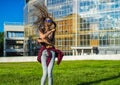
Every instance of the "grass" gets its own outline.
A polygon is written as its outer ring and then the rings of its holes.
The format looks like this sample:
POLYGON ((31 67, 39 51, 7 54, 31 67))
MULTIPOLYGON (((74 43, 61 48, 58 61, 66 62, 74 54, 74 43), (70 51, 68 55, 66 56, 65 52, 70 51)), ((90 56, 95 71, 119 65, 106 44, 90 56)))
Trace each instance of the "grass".
MULTIPOLYGON (((54 85, 120 85, 120 61, 97 61, 87 60, 85 61, 62 61, 62 62, 59 66, 55 64, 53 71, 54 79, 54 85)), ((42 74, 41 64, 40 64, 37 62, 25 62, 23 63, 0 63, 0 85, 40 85, 40 81, 42 74)))

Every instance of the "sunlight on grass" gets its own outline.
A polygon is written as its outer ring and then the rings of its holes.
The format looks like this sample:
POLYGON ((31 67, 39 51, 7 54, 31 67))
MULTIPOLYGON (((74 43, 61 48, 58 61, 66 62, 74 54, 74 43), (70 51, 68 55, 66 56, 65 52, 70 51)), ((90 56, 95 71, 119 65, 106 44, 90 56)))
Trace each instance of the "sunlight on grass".
MULTIPOLYGON (((120 61, 92 61, 88 60, 90 61, 63 61, 59 66, 55 64, 53 71, 54 79, 54 85, 119 85, 120 77, 120 61)), ((0 63, 0 85, 40 85, 40 81, 42 74, 41 64, 40 64, 37 62, 25 62, 23 63, 0 63)))

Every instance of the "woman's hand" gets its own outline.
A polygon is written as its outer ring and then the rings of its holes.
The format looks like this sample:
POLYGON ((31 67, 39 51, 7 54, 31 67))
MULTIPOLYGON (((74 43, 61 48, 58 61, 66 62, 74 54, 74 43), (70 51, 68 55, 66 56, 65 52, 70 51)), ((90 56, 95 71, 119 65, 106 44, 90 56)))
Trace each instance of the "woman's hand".
POLYGON ((54 29, 50 30, 53 32, 56 30, 54 29))
POLYGON ((55 45, 47 39, 43 39, 39 38, 37 40, 38 43, 45 43, 52 46, 55 45))
POLYGON ((45 39, 38 38, 37 41, 39 43, 45 42, 43 43, 49 42, 45 39))
POLYGON ((56 30, 54 29, 50 29, 52 30, 47 31, 49 32, 43 33, 40 31, 40 37, 41 39, 45 39, 47 37, 56 30))
POLYGON ((37 41, 39 43, 43 42, 44 41, 40 38, 38 38, 37 41))
POLYGON ((53 45, 51 41, 47 39, 43 39, 43 42, 49 45, 50 45, 54 46, 53 45))

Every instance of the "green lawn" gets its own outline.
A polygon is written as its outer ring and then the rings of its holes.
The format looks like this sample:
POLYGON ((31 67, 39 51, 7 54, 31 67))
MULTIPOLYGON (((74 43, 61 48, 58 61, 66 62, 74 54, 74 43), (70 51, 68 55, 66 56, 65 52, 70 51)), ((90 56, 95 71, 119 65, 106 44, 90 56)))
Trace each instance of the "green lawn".
MULTIPOLYGON (((62 63, 58 66, 56 63, 53 70, 54 80, 54 85, 120 85, 120 61, 92 61, 88 60, 90 61, 85 60, 87 61, 62 61, 62 63)), ((41 64, 40 64, 37 62, 27 62, 25 63, 0 63, 0 85, 40 85, 40 81, 42 74, 41 64)))

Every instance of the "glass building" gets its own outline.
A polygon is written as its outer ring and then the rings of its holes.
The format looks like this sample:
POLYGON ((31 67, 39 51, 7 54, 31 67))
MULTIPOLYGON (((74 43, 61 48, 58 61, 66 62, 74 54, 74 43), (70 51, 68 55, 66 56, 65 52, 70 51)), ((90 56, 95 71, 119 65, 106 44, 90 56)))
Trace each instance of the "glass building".
POLYGON ((55 46, 55 47, 63 51, 65 55, 72 55, 72 53, 71 46, 74 45, 75 37, 73 34, 75 34, 75 30, 74 27, 75 29, 75 24, 74 25, 73 20, 74 20, 75 23, 75 21, 73 18, 74 18, 75 14, 73 14, 73 1, 71 0, 46 0, 46 3, 48 10, 52 15, 55 19, 57 26, 56 30, 56 34, 55 39, 56 37, 55 43, 56 41, 55 46))
POLYGON ((56 47, 61 48, 59 49, 63 50, 66 55, 71 55, 72 52, 74 54, 72 55, 90 54, 94 54, 92 53, 99 54, 111 54, 109 53, 115 54, 120 53, 120 46, 119 48, 120 42, 120 0, 48 0, 46 1, 49 12, 52 13, 55 18, 58 25, 57 30, 58 31, 56 34, 56 47))
POLYGON ((23 55, 34 56, 32 55, 37 55, 37 50, 38 52, 39 47, 36 42, 36 40, 39 36, 39 33, 35 32, 38 30, 34 29, 33 23, 35 20, 36 19, 34 15, 33 17, 33 14, 35 10, 33 6, 34 4, 39 3, 43 3, 43 0, 26 0, 26 4, 24 8, 24 27, 25 35, 24 44, 25 54, 23 55))
MULTIPOLYGON (((61 50, 66 54, 64 55, 74 55, 93 54, 116 54, 120 53, 120 0, 45 0, 46 5, 48 9, 48 10, 52 15, 54 17, 57 24, 56 33, 56 37, 55 35, 56 40, 55 47, 61 50)), ((27 13, 30 14, 30 13, 31 12, 27 13)), ((25 29, 28 30, 28 29, 29 28, 25 29)))

